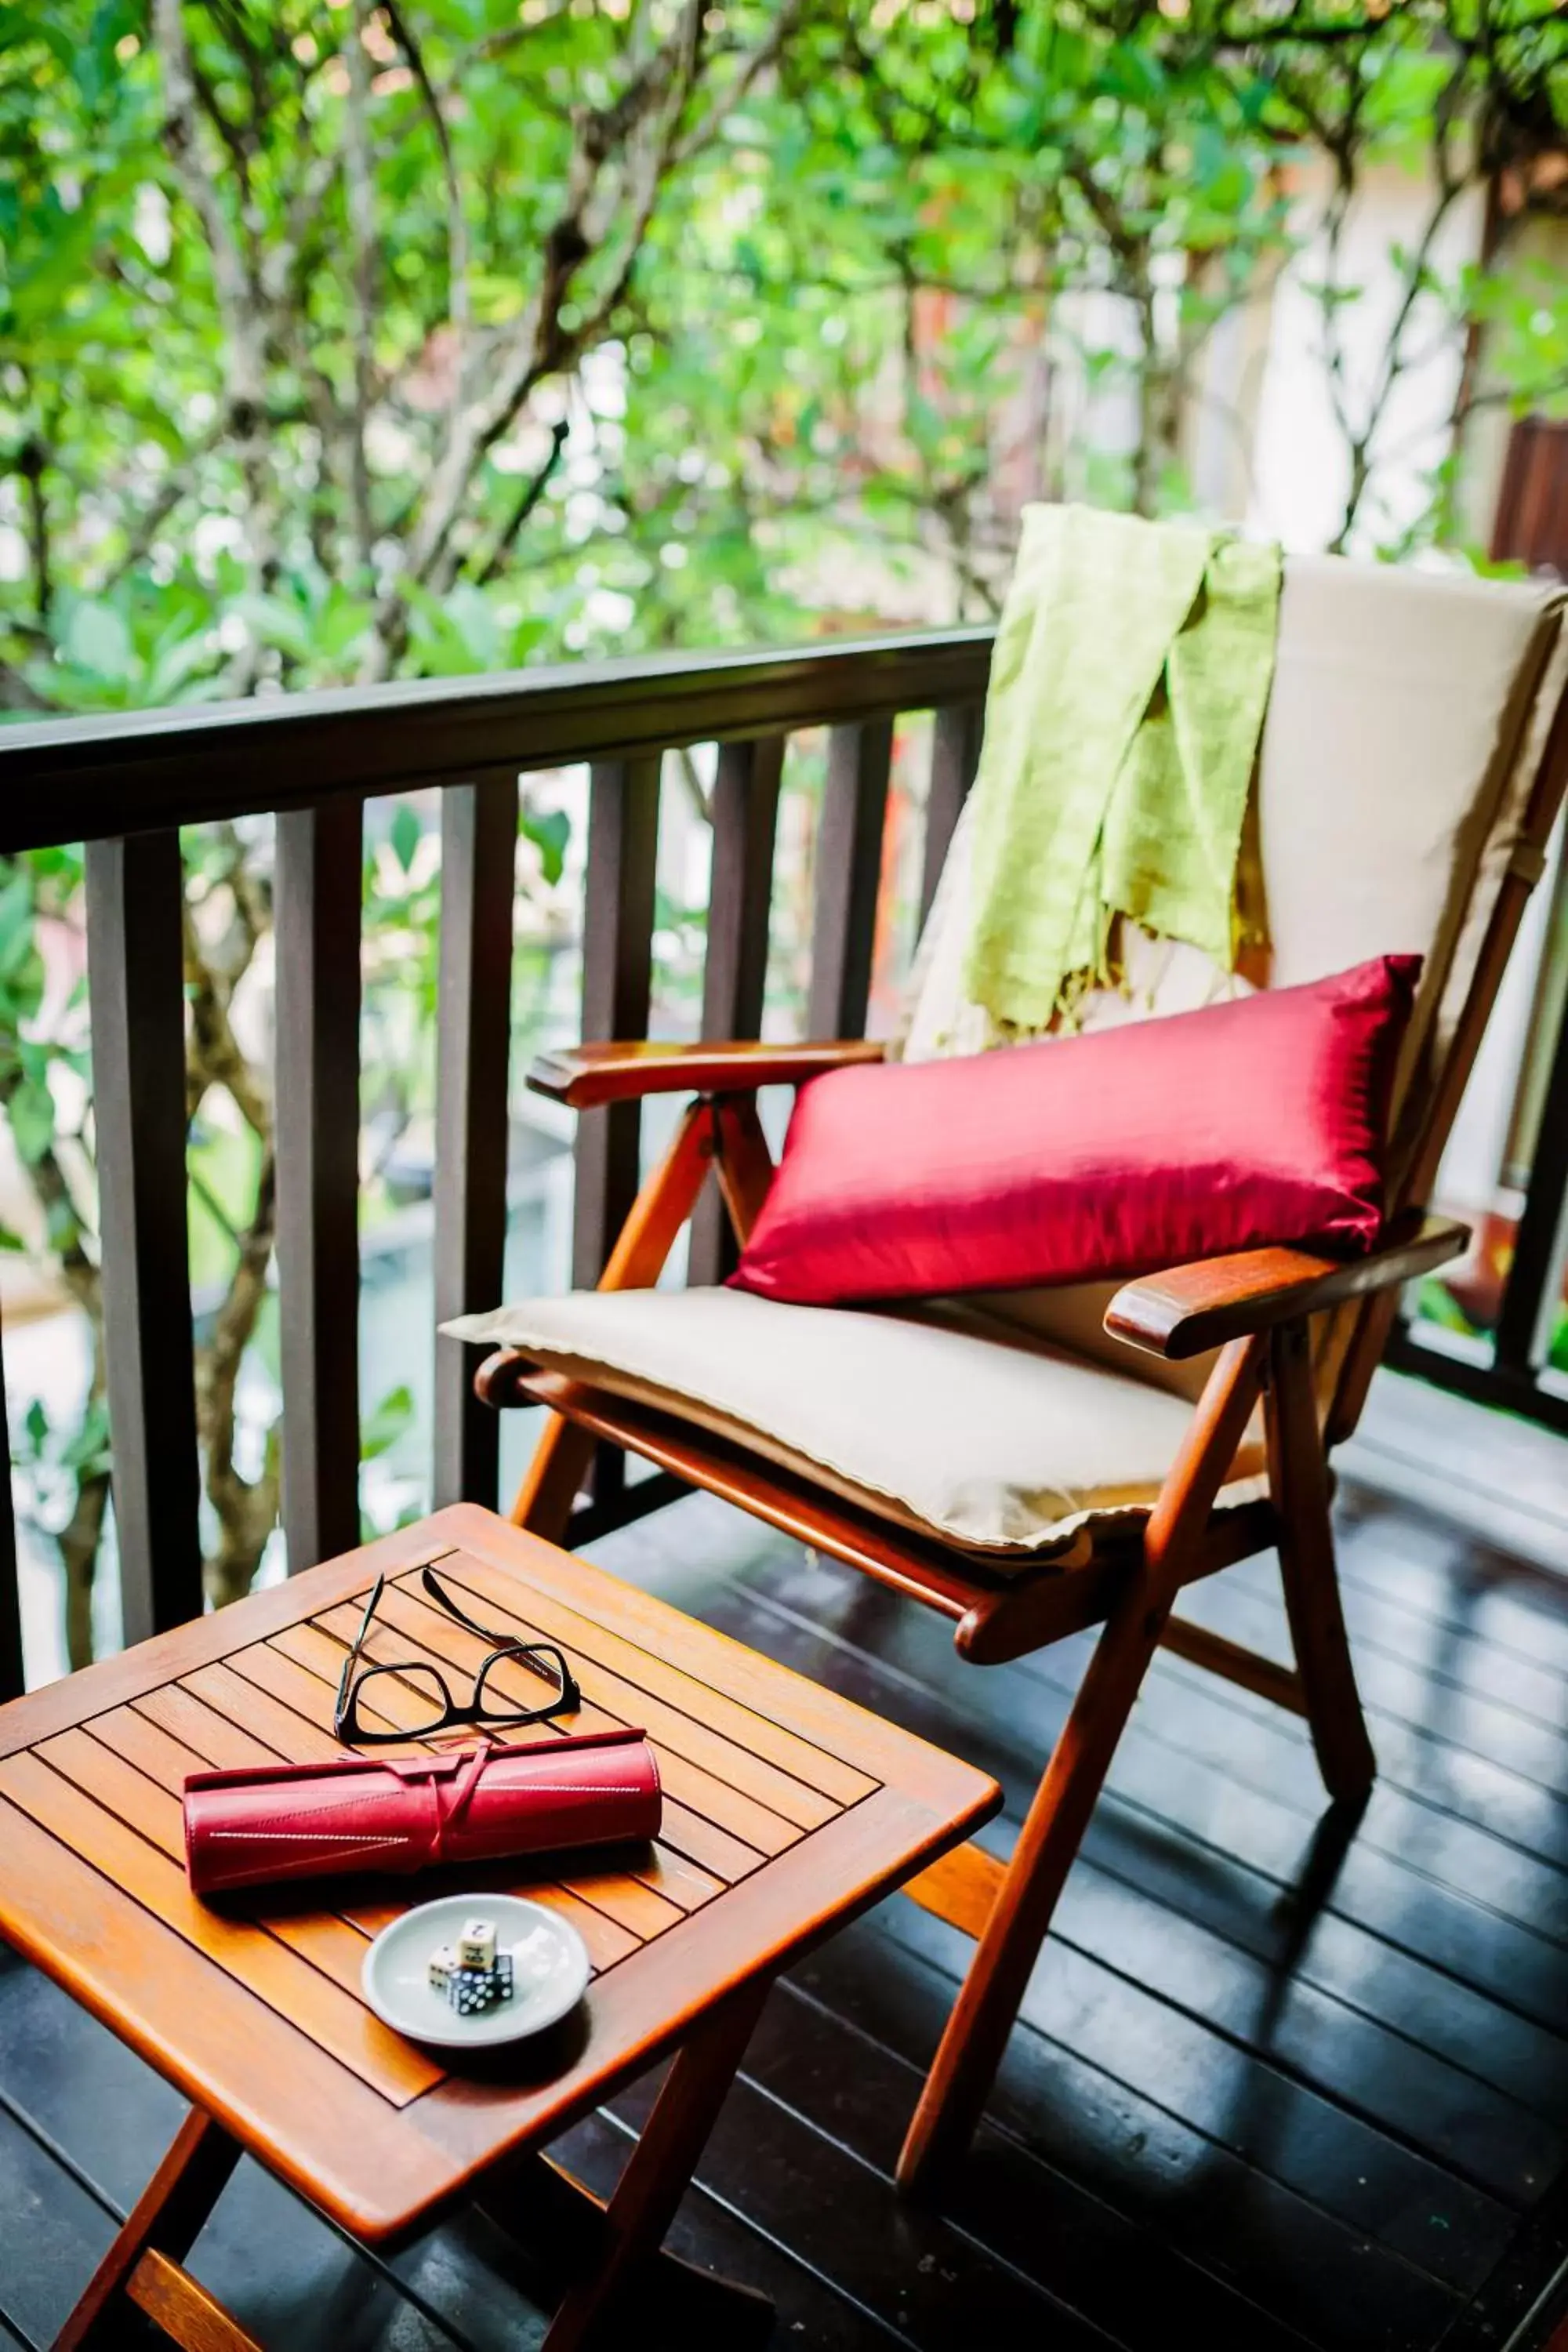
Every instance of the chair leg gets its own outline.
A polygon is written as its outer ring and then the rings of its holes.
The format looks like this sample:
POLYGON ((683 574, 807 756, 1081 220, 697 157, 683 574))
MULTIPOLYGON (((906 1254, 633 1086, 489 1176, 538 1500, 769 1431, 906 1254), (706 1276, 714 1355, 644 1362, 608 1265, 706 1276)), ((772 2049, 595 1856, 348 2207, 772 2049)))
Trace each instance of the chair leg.
POLYGON ((984 2107, 1049 1922, 1171 1607, 1191 1549, 1200 1539, 1217 1492, 1254 1409, 1261 1380, 1264 1342, 1233 1341, 1222 1353, 1145 1531, 1142 1555, 1107 1624, 1029 1811, 911 2122, 898 2165, 899 2184, 912 2193, 929 2192, 968 2144, 984 2107))
POLYGON ((555 1545, 563 1541, 577 1496, 592 1461, 596 1442, 593 1434, 558 1414, 551 1414, 520 1486, 510 1516, 513 1524, 555 1545))
POLYGON ((1327 1791, 1337 1802, 1363 1802, 1376 1776, 1375 1758, 1365 1727, 1343 1620, 1335 1559, 1324 1449, 1319 1427, 1307 1324, 1300 1322, 1279 1327, 1272 1337, 1270 1389, 1267 1402, 1271 1483, 1279 1522, 1279 1548, 1286 1607, 1315 1752, 1327 1791))
POLYGON ((1036 1794, 907 2134, 897 2171, 900 2187, 918 2194, 934 2183, 966 2147, 978 2123, 1038 1953, 1153 1649, 1142 1595, 1133 1591, 1110 1620, 1036 1794))

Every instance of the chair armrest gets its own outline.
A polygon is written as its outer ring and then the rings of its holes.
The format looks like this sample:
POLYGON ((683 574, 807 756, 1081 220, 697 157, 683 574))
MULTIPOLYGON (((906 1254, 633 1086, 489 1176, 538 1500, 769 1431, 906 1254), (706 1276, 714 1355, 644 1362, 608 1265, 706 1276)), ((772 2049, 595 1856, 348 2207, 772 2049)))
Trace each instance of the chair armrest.
POLYGON ((881 1061, 884 1048, 879 1042, 862 1040, 787 1045, 762 1043, 676 1044, 663 1042, 590 1043, 537 1055, 526 1074, 529 1089, 577 1109, 658 1093, 692 1091, 703 1094, 743 1093, 775 1084, 796 1084, 840 1066, 881 1061))
POLYGON ((1115 1338, 1171 1360, 1189 1359, 1226 1341, 1307 1316, 1348 1299, 1419 1276, 1462 1253, 1470 1239, 1469 1228, 1449 1220, 1426 1217, 1396 1233, 1366 1257, 1339 1261, 1295 1248, 1266 1248, 1196 1262, 1131 1282, 1115 1294, 1104 1316, 1104 1328, 1115 1338))

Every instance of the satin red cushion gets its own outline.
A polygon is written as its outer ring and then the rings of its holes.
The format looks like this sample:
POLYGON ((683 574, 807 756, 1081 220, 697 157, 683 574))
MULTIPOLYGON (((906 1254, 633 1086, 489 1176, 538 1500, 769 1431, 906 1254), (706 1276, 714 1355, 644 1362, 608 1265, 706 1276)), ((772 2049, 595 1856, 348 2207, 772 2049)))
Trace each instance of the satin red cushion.
POLYGON ((848 1067, 817 1077, 800 1091, 778 1170, 733 1279, 739 1286, 781 1300, 820 1305, 1124 1277, 1250 1247, 1295 1243, 1344 1255, 1363 1254, 1378 1240, 1384 1211, 1383 1163, 1394 1068, 1411 1008, 1420 958, 1391 955, 1309 985, 1258 993, 1189 1013, 1132 1021, 1103 1031, 952 1060, 848 1067))

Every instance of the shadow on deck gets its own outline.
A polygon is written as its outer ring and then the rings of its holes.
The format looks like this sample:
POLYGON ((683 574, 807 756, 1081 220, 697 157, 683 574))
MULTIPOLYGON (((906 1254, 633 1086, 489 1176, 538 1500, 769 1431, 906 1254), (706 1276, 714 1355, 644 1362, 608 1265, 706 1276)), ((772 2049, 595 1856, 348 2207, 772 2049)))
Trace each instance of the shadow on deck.
MULTIPOLYGON (((1353 1834, 1327 1819, 1302 1725, 1167 1656, 1157 1662, 1068 1891, 973 2156, 941 2219, 904 2210, 889 2185, 900 2137, 970 1948, 900 1897, 848 1930, 777 1987, 675 2233, 682 2251, 763 2286, 779 2304, 779 2346, 1100 2346, 1469 2352, 1507 2344, 1552 2280, 1568 2241, 1568 1585, 1547 1564, 1568 1561, 1568 1448, 1469 1408, 1390 1382, 1346 1468, 1338 1517, 1348 1614, 1382 1777, 1353 1834), (1506 1480, 1506 1519, 1485 1497, 1506 1480)), ((997 1670, 960 1667, 941 1625, 705 1498, 692 1498, 594 1548, 604 1563, 747 1643, 973 1759, 1006 1786, 1005 1843, 1087 1656, 1087 1639, 997 1670)), ((174 2128, 177 2096, 34 1971, 0 1957, 0 2342, 47 2345, 174 2128)), ((266 2344, 283 2352, 523 2350, 542 2328, 509 2274, 505 2244, 477 2215, 432 2233, 389 2265, 363 2255, 247 2163, 198 2245, 193 2267, 266 2344)), ((1272 1565, 1258 1559, 1189 1593, 1186 1610, 1236 1638, 1285 1654, 1272 1565)), ((650 2101, 647 2083, 572 2135, 562 2151, 595 2186, 607 2186, 650 2101)))

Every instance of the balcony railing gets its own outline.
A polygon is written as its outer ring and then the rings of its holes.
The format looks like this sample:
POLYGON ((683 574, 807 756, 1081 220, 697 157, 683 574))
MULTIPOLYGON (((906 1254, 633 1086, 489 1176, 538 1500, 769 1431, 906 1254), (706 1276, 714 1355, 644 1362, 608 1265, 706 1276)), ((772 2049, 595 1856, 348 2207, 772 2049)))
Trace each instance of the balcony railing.
MULTIPOLYGON (((358 1186, 361 877, 364 799, 431 787, 443 791, 433 1270, 437 1318, 492 1304, 500 1296, 506 1222, 510 975, 520 775, 572 761, 591 764, 580 1013, 584 1037, 643 1036, 649 1022, 658 793, 666 751, 718 744, 701 1034, 755 1036, 761 1025, 783 752, 793 730, 827 729, 826 773, 815 857, 807 1034, 856 1036, 866 1024, 894 719, 934 711, 920 904, 924 914, 974 767, 992 637, 980 628, 829 643, 796 652, 670 656, 15 728, 0 734, 0 853, 84 841, 105 1360, 124 1638, 134 1642, 203 1609, 187 1218, 180 825, 275 814, 277 1242, 285 1447, 282 1514, 289 1566, 304 1566, 359 1541, 358 1186)), ((574 1280, 595 1281, 638 1183, 640 1113, 634 1103, 583 1115, 575 1136, 574 1280)), ((1559 1044, 1527 1216, 1503 1312, 1507 1334, 1534 1329, 1552 1267, 1568 1165, 1568 1047, 1559 1044)), ((444 1340, 437 1344, 434 1500, 497 1501, 498 1422, 470 1393, 468 1351, 444 1340)), ((0 1696, 21 1688, 23 1659, 9 1485, 0 1504, 0 1696)), ((1552 1415, 1526 1357, 1500 1344, 1499 1399, 1552 1415)), ((717 1217, 698 1217, 689 1278, 717 1279, 724 1247, 717 1217)), ((620 1514, 610 1464, 578 1534, 620 1514)))
MULTIPOLYGON (((203 1606, 193 1321, 188 1271, 181 825, 274 813, 277 1244, 284 1444, 282 1517, 289 1566, 301 1567, 359 1541, 358 1228, 360 945, 363 801, 436 786, 443 792, 433 1271, 438 1318, 500 1298, 506 1221, 510 980, 519 778, 531 770, 591 763, 581 1003, 584 1036, 643 1036, 649 1020, 658 796, 663 753, 707 742, 719 745, 701 1034, 742 1038, 760 1030, 782 753, 793 730, 827 729, 826 773, 816 854, 807 1029, 816 1035, 857 1035, 865 1027, 894 719, 910 711, 935 712, 923 865, 923 912, 972 774, 991 647, 988 630, 962 630, 742 655, 679 656, 15 728, 0 734, 0 854, 80 840, 85 867, 104 1347, 124 1638, 130 1643, 199 1613, 203 1606)), ((595 1281, 638 1183, 639 1110, 631 1104, 583 1116, 575 1139, 573 1278, 595 1281)), ((471 1395, 469 1350, 437 1342, 434 1500, 497 1500, 498 1423, 471 1395)), ((15 1532, 8 1481, 0 1512, 0 1697, 23 1684, 15 1532)), ((721 1268, 719 1224, 704 1221, 692 1237, 691 1278, 712 1279, 721 1268)), ((609 1478, 596 1491, 598 1519, 615 1515, 609 1478)))

